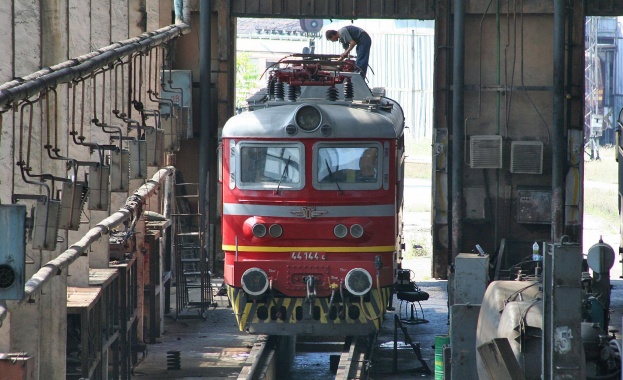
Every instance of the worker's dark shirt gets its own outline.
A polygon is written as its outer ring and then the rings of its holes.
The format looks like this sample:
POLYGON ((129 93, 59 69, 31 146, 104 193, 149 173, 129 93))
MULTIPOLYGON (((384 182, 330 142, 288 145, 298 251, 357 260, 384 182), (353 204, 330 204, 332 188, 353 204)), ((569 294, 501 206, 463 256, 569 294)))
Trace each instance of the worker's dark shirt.
POLYGON ((351 41, 353 40, 358 43, 360 39, 366 32, 362 29, 353 25, 349 25, 340 29, 339 30, 339 40, 342 44, 345 50, 347 49, 351 41))

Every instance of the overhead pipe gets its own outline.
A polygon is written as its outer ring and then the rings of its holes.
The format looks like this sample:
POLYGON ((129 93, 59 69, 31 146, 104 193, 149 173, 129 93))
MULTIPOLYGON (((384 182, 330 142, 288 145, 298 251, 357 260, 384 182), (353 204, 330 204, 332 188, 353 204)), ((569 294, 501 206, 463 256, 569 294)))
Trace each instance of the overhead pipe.
POLYGON ((561 0, 554 0, 554 7, 553 78, 553 129, 552 158, 552 172, 551 237, 551 241, 559 241, 564 234, 563 216, 564 204, 563 184, 564 182, 563 174, 565 171, 564 167, 565 151, 564 116, 565 86, 564 80, 565 64, 565 1, 561 0))
MULTIPOLYGON (((156 172, 153 177, 135 191, 127 200, 124 206, 89 230, 80 240, 72 245, 57 257, 41 267, 25 284, 25 295, 23 299, 14 303, 9 307, 6 302, 0 302, 0 326, 7 315, 10 309, 16 309, 35 294, 53 277, 65 269, 80 256, 95 242, 108 233, 114 228, 133 217, 136 213, 140 214, 148 198, 159 188, 162 181, 168 178, 174 171, 174 167, 165 167, 156 172)), ((137 218, 141 215, 136 215, 137 218)))
POLYGON ((454 33, 453 44, 454 48, 453 61, 453 90, 452 133, 452 168, 451 172, 452 186, 452 216, 451 220, 452 236, 452 258, 456 257, 462 248, 464 211, 463 192, 463 161, 464 151, 463 142, 465 133, 464 128, 464 76, 465 46, 465 0, 454 0, 454 33))
POLYGON ((10 109, 11 103, 29 98, 45 89, 90 75, 94 71, 113 63, 121 58, 137 52, 145 51, 179 37, 190 32, 190 28, 186 23, 176 25, 170 25, 152 32, 144 33, 137 37, 117 42, 97 50, 50 67, 42 69, 25 77, 4 83, 0 88, 0 113, 10 109))
POLYGON ((175 20, 175 24, 183 23, 189 25, 190 25, 190 8, 188 0, 175 0, 174 3, 175 20))

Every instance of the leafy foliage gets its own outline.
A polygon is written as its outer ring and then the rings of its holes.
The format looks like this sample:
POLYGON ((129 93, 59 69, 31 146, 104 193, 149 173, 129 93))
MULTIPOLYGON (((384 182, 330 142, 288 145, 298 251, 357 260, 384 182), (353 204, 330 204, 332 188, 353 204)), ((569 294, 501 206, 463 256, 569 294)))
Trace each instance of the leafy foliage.
POLYGON ((251 57, 250 53, 246 52, 239 52, 236 56, 236 87, 235 91, 236 95, 236 109, 246 106, 246 99, 250 96, 252 91, 256 88, 259 76, 256 66, 251 57))

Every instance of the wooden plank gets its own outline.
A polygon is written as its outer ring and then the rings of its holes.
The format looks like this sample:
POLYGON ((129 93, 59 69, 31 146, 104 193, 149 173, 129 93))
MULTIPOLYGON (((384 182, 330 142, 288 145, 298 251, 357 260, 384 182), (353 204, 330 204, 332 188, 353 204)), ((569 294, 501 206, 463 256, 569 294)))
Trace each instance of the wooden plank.
POLYGON ((118 277, 118 273, 117 269, 95 269, 91 268, 89 271, 89 286, 97 286, 104 287, 111 283, 114 279, 118 277))
POLYGON ((100 298, 101 294, 101 288, 97 288, 67 287, 67 314, 73 314, 80 313, 84 308, 89 309, 95 305, 96 301, 100 298))

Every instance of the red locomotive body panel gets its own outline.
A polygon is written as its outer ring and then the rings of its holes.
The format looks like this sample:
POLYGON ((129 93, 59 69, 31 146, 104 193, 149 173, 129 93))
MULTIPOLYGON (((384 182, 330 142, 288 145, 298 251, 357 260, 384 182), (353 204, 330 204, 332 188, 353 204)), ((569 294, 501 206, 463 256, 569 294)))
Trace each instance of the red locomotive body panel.
MULTIPOLYGON (((225 250, 225 283, 240 287, 242 274, 250 267, 260 267, 268 273, 273 283, 274 288, 287 295, 305 296, 305 285, 298 274, 317 267, 324 279, 319 285, 319 295, 330 295, 330 283, 337 283, 356 262, 359 267, 368 267, 370 273, 374 273, 374 255, 381 255, 382 261, 388 265, 395 261, 396 226, 395 213, 385 216, 347 216, 348 209, 356 209, 360 212, 368 206, 383 206, 388 210, 395 210, 395 188, 386 189, 355 191, 336 191, 317 190, 309 185, 299 191, 284 191, 277 194, 269 190, 242 190, 237 188, 230 191, 226 183, 223 189, 223 204, 260 205, 264 211, 273 206, 287 207, 292 215, 288 217, 272 217, 250 213, 238 215, 223 215, 223 247, 238 247, 238 254, 233 250, 225 250), (367 232, 360 238, 345 237, 339 240, 332 231, 337 223, 348 225, 359 223, 367 232), (252 226, 257 223, 278 224, 283 227, 283 234, 277 238, 266 236, 259 238, 253 235, 252 226), (341 209, 340 216, 332 217, 324 213, 322 218, 312 216, 312 212, 323 213, 327 207, 341 209)), ((393 265, 381 269, 382 287, 393 284, 393 265)), ((229 178, 229 161, 227 155, 223 159, 223 178, 229 178)), ((312 169, 306 171, 306 183, 311 184, 312 169)), ((395 170, 390 168, 390 183, 395 180, 395 170)), ((307 141, 306 146, 312 146, 315 141, 307 141)), ((224 146, 229 142, 224 139, 224 146)))

